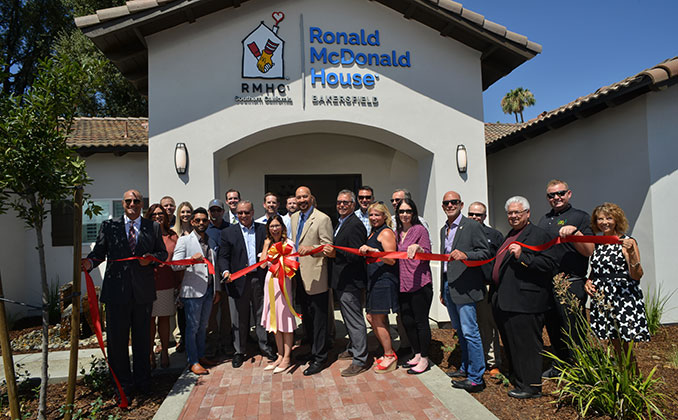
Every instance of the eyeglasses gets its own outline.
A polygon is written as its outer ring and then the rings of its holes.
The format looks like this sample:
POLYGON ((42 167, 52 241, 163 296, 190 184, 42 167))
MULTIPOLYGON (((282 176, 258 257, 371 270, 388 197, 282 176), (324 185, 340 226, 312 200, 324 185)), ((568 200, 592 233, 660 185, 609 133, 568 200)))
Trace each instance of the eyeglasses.
POLYGON ((155 212, 150 215, 154 218, 160 217, 165 215, 165 213, 163 212, 155 212))
POLYGON ((403 210, 398 210, 398 214, 413 214, 413 210, 411 209, 401 209, 403 210))
POLYGON ((246 215, 251 213, 248 211, 237 211, 236 214, 239 215, 246 215))
POLYGON ((456 206, 460 204, 461 202, 461 200, 457 199, 453 199, 451 200, 446 200, 442 201, 443 206, 447 206, 452 205, 456 206))
POLYGON ((389 201, 392 203, 398 203, 403 200, 400 198, 393 198, 389 201))
POLYGON ((124 199, 125 204, 130 205, 133 203, 136 205, 140 204, 141 202, 141 200, 139 199, 124 199))
POLYGON ((347 206, 351 204, 352 202, 353 201, 341 200, 337 200, 336 204, 338 205, 336 206, 347 206))
POLYGON ((478 217, 480 218, 485 216, 485 213, 477 213, 469 212, 468 215, 470 217, 478 217))
POLYGON ((511 211, 507 212, 507 214, 509 217, 513 217, 521 214, 527 211, 528 210, 522 210, 520 211, 511 211))
POLYGON ((558 191, 546 194, 549 199, 553 199, 557 196, 564 197, 562 196, 566 195, 569 190, 560 190, 562 191, 558 191))
POLYGON ((359 194, 358 199, 361 200, 368 200, 372 199, 372 196, 370 195, 364 196, 360 196, 359 194))

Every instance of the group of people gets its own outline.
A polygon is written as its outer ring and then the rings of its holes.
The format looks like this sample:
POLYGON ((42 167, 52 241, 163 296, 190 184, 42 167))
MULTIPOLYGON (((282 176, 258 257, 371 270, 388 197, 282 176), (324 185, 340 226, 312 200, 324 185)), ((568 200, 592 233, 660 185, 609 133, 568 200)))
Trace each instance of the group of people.
MULTIPOLYGON (((349 343, 339 357, 353 360, 340 374, 349 377, 371 369, 380 375, 405 365, 408 374, 418 375, 430 369, 429 352, 431 337, 429 315, 434 293, 430 262, 419 254, 432 252, 430 229, 407 190, 398 188, 390 197, 394 215, 383 202, 377 202, 372 187, 339 191, 336 201, 338 221, 334 227, 330 217, 317 208, 310 188, 301 185, 286 201, 287 215, 278 214, 278 196, 268 192, 264 198, 265 216, 254 220, 254 205, 233 189, 226 192, 226 203, 219 199, 211 200, 207 209, 164 197, 141 217, 142 197, 137 190, 128 190, 123 197, 124 217, 104 222, 92 252, 82 262, 84 271, 108 260, 100 299, 105 304, 110 364, 128 395, 149 390, 151 369, 156 365, 154 342, 157 330, 161 366, 169 365, 170 319, 176 313, 190 371, 203 376, 215 363, 209 356, 232 355, 232 366, 237 369, 245 362, 252 325, 260 353, 270 361, 263 369, 283 373, 293 365, 294 331, 301 325, 303 342, 311 351, 295 358, 308 364, 302 373, 307 376, 321 372, 328 364, 335 300, 348 331, 349 343), (383 350, 375 360, 368 353, 366 318, 383 350), (401 348, 394 349, 387 315, 396 314, 401 348), (188 260, 179 265, 154 263, 146 259, 116 261, 130 257, 150 256, 166 262, 188 260), (127 339, 132 330, 133 374, 127 356, 127 339), (399 252, 408 258, 374 257, 373 252, 399 252), (269 344, 269 332, 274 334, 276 349, 269 344), (207 261, 215 268, 215 276, 209 273, 207 261), (244 275, 236 272, 256 265, 244 275)), ((569 204, 572 193, 565 181, 552 180, 545 190, 551 209, 536 225, 530 222, 530 203, 522 196, 509 197, 504 207, 511 230, 505 235, 484 224, 488 207, 477 201, 468 206, 467 217, 462 214, 464 203, 459 193, 450 190, 443 195, 442 208, 447 220, 439 231, 440 253, 447 256, 440 269, 440 303, 445 306, 460 343, 461 364, 451 373, 453 387, 476 393, 486 388, 483 376, 487 369, 495 375, 502 367, 515 387, 508 394, 516 399, 541 396, 542 376, 552 377, 560 373, 557 365, 542 373, 542 329, 546 326, 555 354, 562 360, 570 360, 566 337, 575 323, 572 312, 554 294, 552 279, 555 273, 564 273, 582 312, 588 295, 599 297, 591 305, 591 327, 600 338, 611 340, 619 351, 626 342, 649 339, 639 281, 643 273, 636 241, 624 235, 629 225, 620 207, 608 202, 596 208, 591 216, 569 204), (619 236, 623 244, 602 245, 580 242, 562 244, 536 252, 517 243, 540 246, 557 236, 590 235, 596 233, 619 236), (498 338, 504 345, 507 362, 502 364, 498 338), (464 262, 494 260, 479 266, 464 262)))

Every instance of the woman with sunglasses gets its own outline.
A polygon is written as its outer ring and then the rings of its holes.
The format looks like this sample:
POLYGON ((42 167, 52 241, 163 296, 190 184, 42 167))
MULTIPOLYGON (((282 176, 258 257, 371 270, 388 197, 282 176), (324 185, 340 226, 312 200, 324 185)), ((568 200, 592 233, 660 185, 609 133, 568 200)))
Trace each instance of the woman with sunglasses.
MULTIPOLYGON (((374 369, 374 373, 385 373, 397 369, 397 356, 392 346, 391 337, 389 332, 388 315, 391 311, 395 313, 399 312, 398 295, 399 282, 398 277, 398 268, 394 259, 383 258, 367 265, 368 276, 367 295, 365 307, 367 319, 384 351, 383 357, 377 359, 374 369)), ((371 232, 366 244, 359 249, 362 254, 369 252, 389 252, 396 251, 396 238, 392 228, 390 213, 383 203, 373 203, 368 208, 368 215, 371 228, 371 232)))
MULTIPOLYGON (((154 275, 156 294, 156 299, 153 303, 150 328, 151 348, 153 350, 156 331, 156 322, 161 345, 159 350, 161 357, 161 368, 169 367, 169 356, 168 352, 170 331, 170 317, 175 315, 176 311, 175 300, 175 292, 178 288, 181 281, 182 272, 173 271, 169 265, 161 265, 154 268, 154 275)), ((150 206, 144 217, 156 222, 161 226, 162 238, 168 253, 167 261, 171 261, 178 238, 177 234, 170 228, 168 215, 162 206, 156 203, 150 206)), ((150 356, 152 369, 156 367, 155 354, 152 350, 150 356)))
MULTIPOLYGON (((263 370, 273 370, 274 375, 285 371, 291 366, 291 355, 294 331, 296 327, 295 319, 281 288, 278 279, 273 277, 272 271, 267 271, 264 287, 264 297, 261 324, 267 331, 274 333, 278 352, 278 358, 266 366, 263 370)), ((291 252, 295 253, 294 242, 288 239, 285 224, 282 216, 276 214, 266 222, 266 237, 260 257, 260 261, 265 261, 268 257, 268 251, 274 244, 281 242, 291 247, 291 252)), ((291 278, 285 277, 284 286, 291 305, 292 293, 291 278)))
POLYGON ((420 374, 430 369, 428 357, 431 338, 431 332, 428 317, 433 297, 432 278, 429 262, 414 259, 416 252, 431 253, 431 245, 428 231, 420 222, 416 205, 410 198, 402 198, 396 209, 396 233, 397 251, 407 252, 408 259, 400 260, 399 267, 400 291, 399 295, 400 315, 415 356, 406 363, 410 366, 407 374, 420 374))

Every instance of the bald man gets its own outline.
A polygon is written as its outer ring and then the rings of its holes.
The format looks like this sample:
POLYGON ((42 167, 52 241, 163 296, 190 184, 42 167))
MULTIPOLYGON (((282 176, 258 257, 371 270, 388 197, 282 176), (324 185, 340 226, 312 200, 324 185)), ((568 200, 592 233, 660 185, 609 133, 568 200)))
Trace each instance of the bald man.
POLYGON ((130 257, 152 256, 162 261, 166 260, 168 255, 163 241, 159 224, 141 217, 143 198, 138 190, 127 190, 123 196, 123 216, 103 222, 93 250, 81 263, 82 269, 88 271, 99 265, 102 261, 107 261, 100 299, 106 306, 107 343, 110 366, 120 382, 126 395, 131 398, 135 393, 145 394, 150 392, 151 378, 150 356, 151 352, 150 324, 152 304, 155 299, 154 267, 156 263, 146 260, 115 261, 130 257), (133 365, 133 374, 130 369, 128 346, 130 331, 132 339, 133 365))

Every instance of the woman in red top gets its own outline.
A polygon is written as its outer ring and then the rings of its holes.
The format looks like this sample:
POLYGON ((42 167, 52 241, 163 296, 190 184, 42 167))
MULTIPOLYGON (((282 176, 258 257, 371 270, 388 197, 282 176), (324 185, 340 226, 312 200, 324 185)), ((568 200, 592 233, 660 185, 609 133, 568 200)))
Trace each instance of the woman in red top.
MULTIPOLYGON (((151 335, 151 349, 153 349, 156 332, 156 319, 157 321, 157 329, 161 344, 160 350, 161 356, 161 367, 165 368, 169 366, 169 357, 168 352, 170 328, 170 317, 175 315, 176 311, 175 300, 175 291, 180 285, 182 272, 173 271, 169 265, 160 265, 154 269, 154 273, 156 293, 156 299, 153 304, 150 328, 151 335)), ((144 217, 160 224, 164 243, 168 254, 167 261, 171 261, 178 238, 177 234, 170 228, 168 215, 160 204, 152 204, 144 217)), ((156 366, 155 354, 152 350, 150 355, 152 368, 156 366)))

